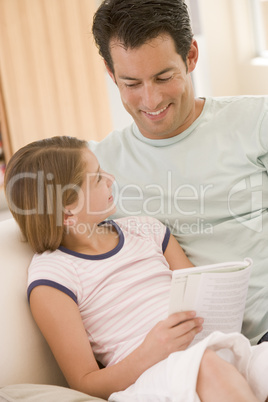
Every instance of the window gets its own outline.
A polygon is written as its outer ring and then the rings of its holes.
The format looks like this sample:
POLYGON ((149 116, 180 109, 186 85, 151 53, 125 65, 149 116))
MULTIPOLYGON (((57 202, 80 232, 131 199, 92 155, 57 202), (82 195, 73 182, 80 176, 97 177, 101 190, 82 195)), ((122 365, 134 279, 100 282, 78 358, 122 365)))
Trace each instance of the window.
POLYGON ((254 31, 255 41, 256 57, 263 57, 268 58, 268 0, 250 0, 252 9, 252 14, 254 31))

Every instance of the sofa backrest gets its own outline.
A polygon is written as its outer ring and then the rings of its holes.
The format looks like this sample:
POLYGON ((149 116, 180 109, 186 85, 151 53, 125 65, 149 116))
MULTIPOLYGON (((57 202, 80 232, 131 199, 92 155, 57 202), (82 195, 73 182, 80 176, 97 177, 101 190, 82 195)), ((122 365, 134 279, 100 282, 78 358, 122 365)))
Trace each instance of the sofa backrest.
POLYGON ((67 386, 66 382, 47 344, 35 323, 33 319, 30 311, 26 293, 27 281, 27 269, 31 260, 33 253, 27 243, 23 242, 19 229, 13 218, 0 222, 0 387, 17 383, 37 383, 67 386))

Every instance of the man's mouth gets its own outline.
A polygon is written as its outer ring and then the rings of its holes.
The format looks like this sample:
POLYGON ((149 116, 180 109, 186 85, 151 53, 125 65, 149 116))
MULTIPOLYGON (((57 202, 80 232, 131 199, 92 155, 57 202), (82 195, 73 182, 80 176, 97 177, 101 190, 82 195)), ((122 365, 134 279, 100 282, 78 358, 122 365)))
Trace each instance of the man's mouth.
POLYGON ((164 112, 169 106, 168 104, 167 106, 155 112, 151 112, 145 111, 143 112, 151 116, 157 116, 164 112))

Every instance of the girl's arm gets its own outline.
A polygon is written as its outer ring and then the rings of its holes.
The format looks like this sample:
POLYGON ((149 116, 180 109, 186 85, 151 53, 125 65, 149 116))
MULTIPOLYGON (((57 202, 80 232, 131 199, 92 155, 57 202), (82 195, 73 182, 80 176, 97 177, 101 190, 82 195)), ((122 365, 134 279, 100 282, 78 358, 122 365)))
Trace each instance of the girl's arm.
POLYGON ((91 395, 107 399, 114 392, 125 389, 134 382, 147 369, 156 363, 164 359, 171 353, 179 350, 183 350, 190 344, 194 337, 201 329, 202 321, 195 317, 195 312, 182 312, 174 314, 157 324, 148 334, 142 344, 122 361, 110 367, 100 369, 95 359, 85 330, 82 321, 78 307, 74 301, 66 294, 56 289, 46 286, 38 286, 31 291, 30 305, 34 318, 47 341, 70 387, 91 395))
POLYGON ((184 268, 192 267, 194 266, 187 257, 178 242, 172 234, 170 234, 170 238, 166 249, 164 253, 164 255, 166 259, 169 264, 171 270, 181 269, 184 268))

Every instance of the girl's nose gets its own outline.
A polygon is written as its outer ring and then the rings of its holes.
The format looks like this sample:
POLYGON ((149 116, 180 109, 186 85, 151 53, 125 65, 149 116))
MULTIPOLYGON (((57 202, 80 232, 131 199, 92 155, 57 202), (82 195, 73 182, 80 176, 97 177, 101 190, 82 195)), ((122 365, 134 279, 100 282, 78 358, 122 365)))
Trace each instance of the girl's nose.
POLYGON ((113 183, 115 179, 115 178, 112 174, 108 173, 105 173, 107 180, 108 186, 111 186, 113 183))

